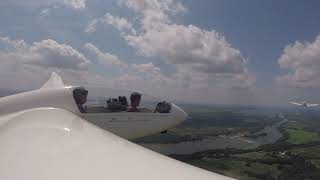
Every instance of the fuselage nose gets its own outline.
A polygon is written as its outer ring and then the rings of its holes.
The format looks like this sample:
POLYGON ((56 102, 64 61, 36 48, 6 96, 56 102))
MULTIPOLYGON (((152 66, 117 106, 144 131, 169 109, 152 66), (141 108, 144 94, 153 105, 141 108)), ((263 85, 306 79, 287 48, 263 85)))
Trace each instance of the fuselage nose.
POLYGON ((176 117, 174 118, 177 122, 177 124, 179 124, 186 120, 189 117, 187 113, 182 109, 178 106, 172 103, 172 114, 176 117))

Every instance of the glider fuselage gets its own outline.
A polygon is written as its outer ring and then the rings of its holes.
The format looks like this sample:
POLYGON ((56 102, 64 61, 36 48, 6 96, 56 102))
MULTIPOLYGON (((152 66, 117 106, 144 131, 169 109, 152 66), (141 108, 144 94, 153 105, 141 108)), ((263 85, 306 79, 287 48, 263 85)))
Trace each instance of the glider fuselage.
POLYGON ((170 113, 157 113, 149 112, 151 113, 129 112, 95 113, 81 113, 78 108, 72 96, 72 91, 76 87, 66 86, 62 88, 41 89, 0 98, 0 114, 4 115, 29 109, 45 107, 58 108, 66 110, 73 113, 94 124, 117 135, 127 139, 131 139, 145 136, 161 132, 168 129, 172 128, 186 119, 187 115, 184 111, 174 104, 172 104, 172 109, 170 113))

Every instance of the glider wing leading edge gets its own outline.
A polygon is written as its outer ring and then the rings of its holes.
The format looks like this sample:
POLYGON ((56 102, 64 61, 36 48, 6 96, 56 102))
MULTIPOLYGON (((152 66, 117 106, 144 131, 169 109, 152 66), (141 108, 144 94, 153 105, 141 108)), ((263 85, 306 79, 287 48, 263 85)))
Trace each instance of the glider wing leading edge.
POLYGON ((303 104, 295 102, 289 102, 292 104, 302 106, 303 104))
POLYGON ((68 180, 72 179, 77 180, 119 179, 160 180, 166 179, 179 180, 225 180, 230 178, 188 165, 157 153, 130 142, 98 127, 93 125, 74 114, 64 109, 46 107, 44 108, 35 108, 0 116, 0 142, 1 146, 0 151, 0 173, 1 179, 30 180, 52 180, 56 179, 63 180, 68 180))

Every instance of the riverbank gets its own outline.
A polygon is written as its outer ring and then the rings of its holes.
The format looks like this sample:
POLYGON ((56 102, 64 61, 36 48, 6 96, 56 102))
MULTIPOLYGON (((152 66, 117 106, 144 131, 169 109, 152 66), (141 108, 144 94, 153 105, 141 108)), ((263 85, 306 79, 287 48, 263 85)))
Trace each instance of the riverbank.
POLYGON ((310 119, 310 114, 305 113, 298 116, 287 116, 287 120, 281 123, 278 129, 282 135, 280 139, 273 143, 260 145, 259 147, 251 149, 237 149, 233 148, 217 149, 213 149, 200 152, 196 152, 192 154, 171 154, 169 156, 178 160, 218 173, 238 179, 249 180, 282 179, 300 180, 301 179, 319 179, 320 175, 320 142, 314 135, 320 133, 319 129, 320 125, 319 121, 313 115, 310 119), (297 133, 291 134, 292 130, 303 132, 302 135, 297 137, 297 133))
POLYGON ((218 149, 234 148, 235 149, 253 149, 265 144, 273 143, 280 139, 282 135, 278 128, 288 120, 283 118, 282 120, 271 125, 267 126, 261 130, 252 134, 253 135, 264 133, 264 136, 248 137, 244 134, 240 135, 232 135, 206 136, 199 140, 187 141, 180 142, 176 143, 138 143, 145 147, 155 151, 166 155, 175 154, 190 154, 203 151, 218 149))

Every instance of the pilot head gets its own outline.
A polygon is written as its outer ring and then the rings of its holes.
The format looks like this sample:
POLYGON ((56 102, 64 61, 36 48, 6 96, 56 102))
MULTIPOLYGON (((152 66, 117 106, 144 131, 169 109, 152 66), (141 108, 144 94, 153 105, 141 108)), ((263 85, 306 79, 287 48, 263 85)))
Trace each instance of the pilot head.
POLYGON ((73 96, 75 100, 76 104, 81 104, 81 105, 85 103, 87 98, 88 91, 84 88, 82 87, 78 87, 80 88, 76 88, 73 92, 73 96))
POLYGON ((131 105, 134 109, 135 108, 138 106, 139 106, 141 99, 141 94, 137 92, 133 92, 130 97, 131 105))

